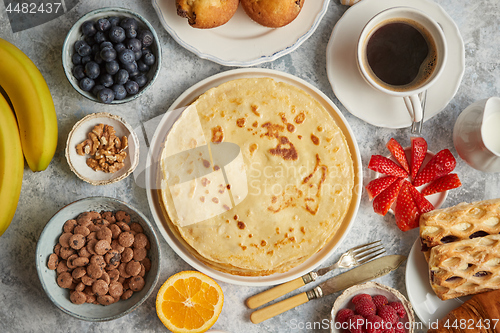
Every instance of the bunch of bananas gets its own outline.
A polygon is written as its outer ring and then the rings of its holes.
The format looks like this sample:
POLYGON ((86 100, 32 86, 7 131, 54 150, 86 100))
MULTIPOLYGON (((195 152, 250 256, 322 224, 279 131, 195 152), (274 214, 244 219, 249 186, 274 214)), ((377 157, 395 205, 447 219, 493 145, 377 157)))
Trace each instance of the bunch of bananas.
POLYGON ((47 168, 55 153, 58 135, 57 118, 52 98, 46 82, 40 72, 31 60, 14 45, 0 38, 0 85, 9 97, 14 110, 12 110, 4 97, 0 93, 0 201, 2 209, 0 209, 0 236, 5 232, 15 213, 21 189, 24 168, 23 153, 28 165, 32 171, 41 171, 47 168))

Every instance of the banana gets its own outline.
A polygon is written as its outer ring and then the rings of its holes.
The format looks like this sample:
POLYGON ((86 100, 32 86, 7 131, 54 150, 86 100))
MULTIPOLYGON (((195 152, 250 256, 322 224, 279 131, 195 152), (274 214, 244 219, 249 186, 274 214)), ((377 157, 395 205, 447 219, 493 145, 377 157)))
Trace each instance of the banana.
POLYGON ((20 50, 12 44, 0 38, 0 85, 5 90, 11 101, 18 121, 23 153, 28 165, 32 171, 41 171, 47 168, 55 153, 58 135, 57 118, 52 98, 48 87, 42 75, 33 62, 20 50))
POLYGON ((10 224, 14 216, 17 206, 20 194, 23 179, 24 163, 20 137, 16 120, 13 112, 2 94, 0 94, 0 201, 1 205, 0 214, 0 236, 3 234, 10 224))

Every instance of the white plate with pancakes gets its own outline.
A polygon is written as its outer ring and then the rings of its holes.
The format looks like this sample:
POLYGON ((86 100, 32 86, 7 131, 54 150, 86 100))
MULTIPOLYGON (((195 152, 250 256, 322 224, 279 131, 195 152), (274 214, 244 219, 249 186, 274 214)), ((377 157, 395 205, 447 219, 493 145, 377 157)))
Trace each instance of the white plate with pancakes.
POLYGON ((183 47, 200 57, 227 66, 248 67, 275 60, 295 50, 314 33, 328 8, 329 0, 306 0, 299 14, 294 21, 281 28, 269 28, 252 21, 240 5, 233 17, 224 25, 210 29, 199 29, 191 27, 186 19, 177 15, 175 0, 151 0, 161 23, 174 40, 183 47))
MULTIPOLYGON (((154 219, 167 242, 181 258, 198 270, 218 280, 234 284, 256 286, 267 286, 282 283, 297 278, 321 265, 335 250, 347 234, 356 215, 360 203, 362 180, 361 160, 357 144, 349 125, 337 107, 319 90, 303 80, 286 73, 265 69, 239 69, 221 73, 208 78, 193 86, 182 94, 171 106, 161 120, 151 141, 150 150, 150 155, 146 169, 146 184, 148 200, 154 219), (164 165, 159 163, 163 158, 162 154, 169 146, 168 139, 169 131, 174 128, 177 120, 191 108, 182 109, 212 88, 218 87, 230 81, 235 83, 239 79, 254 79, 258 80, 262 79, 289 85, 302 92, 321 105, 331 118, 325 120, 334 122, 343 135, 352 163, 352 169, 353 183, 349 194, 351 198, 345 208, 345 215, 338 223, 335 230, 320 248, 299 264, 283 271, 278 270, 272 274, 256 276, 244 273, 239 274, 235 273, 231 274, 226 270, 215 269, 196 254, 185 241, 190 235, 179 237, 178 229, 172 228, 171 213, 161 191, 159 191, 158 179, 164 165), (153 158, 158 155, 162 158, 153 158)), ((233 222, 233 210, 229 210, 230 216, 226 221, 230 225, 236 223, 241 224, 236 215, 233 222)), ((183 133, 196 131, 196 124, 192 122, 193 126, 183 133)), ((256 207, 257 214, 263 214, 265 209, 256 207)), ((169 170, 169 173, 175 173, 183 168, 169 170)), ((252 131, 249 120, 247 128, 248 132, 252 131)), ((197 238, 204 238, 205 234, 199 234, 197 238)), ((200 207, 205 202, 197 202, 200 207)), ((235 252, 240 249, 235 245, 235 252)), ((222 248, 223 244, 216 243, 222 248)), ((229 248, 225 252, 232 252, 229 248)), ((312 216, 311 221, 315 222, 312 216)), ((176 214, 180 214, 178 209, 176 214)))

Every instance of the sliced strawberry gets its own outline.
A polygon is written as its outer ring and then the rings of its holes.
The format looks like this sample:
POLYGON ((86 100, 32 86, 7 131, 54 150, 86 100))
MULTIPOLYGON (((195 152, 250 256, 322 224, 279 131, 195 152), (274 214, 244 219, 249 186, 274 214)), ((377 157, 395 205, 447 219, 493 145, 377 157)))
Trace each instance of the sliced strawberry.
POLYGON ((411 184, 407 181, 405 181, 402 186, 396 201, 395 216, 397 225, 400 230, 405 231, 410 230, 419 226, 418 216, 419 217, 417 205, 415 203, 410 193, 410 188, 411 184))
POLYGON ((421 193, 425 196, 440 192, 441 192, 459 187, 462 185, 460 180, 457 174, 453 173, 441 177, 433 181, 423 189, 421 193))
POLYGON ((410 193, 414 201, 417 206, 419 213, 419 215, 433 210, 435 209, 435 207, 412 185, 410 183, 410 193))
POLYGON ((413 181, 413 185, 417 187, 430 182, 438 178, 448 174, 454 169, 456 165, 456 161, 453 155, 448 149, 444 149, 437 153, 425 166, 418 174, 416 178, 415 177, 413 181))
POLYGON ((391 138, 387 144, 386 145, 386 146, 393 156, 399 163, 405 171, 409 174, 409 172, 410 172, 408 163, 405 152, 401 145, 393 138, 391 138))
POLYGON ((427 151, 427 142, 423 138, 419 137, 412 137, 411 140, 412 155, 411 160, 411 172, 410 174, 412 179, 414 179, 418 173, 422 163, 425 158, 427 151))
POLYGON ((399 191, 403 183, 404 179, 403 178, 399 178, 395 181, 388 187, 384 190, 377 196, 375 198, 373 202, 373 207, 375 212, 380 215, 385 216, 394 202, 398 196, 399 191))
POLYGON ((398 177, 392 176, 384 176, 386 177, 377 178, 373 180, 365 187, 367 191, 369 198, 370 201, 388 187, 398 179, 398 177))
POLYGON ((391 160, 383 156, 379 155, 372 155, 372 156, 369 162, 368 168, 374 171, 391 176, 402 177, 406 178, 408 175, 404 170, 391 160))

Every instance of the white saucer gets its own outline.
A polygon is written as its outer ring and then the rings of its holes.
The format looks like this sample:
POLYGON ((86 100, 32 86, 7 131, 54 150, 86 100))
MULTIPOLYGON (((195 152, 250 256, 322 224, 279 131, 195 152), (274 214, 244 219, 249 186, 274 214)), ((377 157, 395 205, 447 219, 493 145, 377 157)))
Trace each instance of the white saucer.
POLYGON ((429 268, 421 249, 420 238, 417 238, 413 246, 409 255, 406 267, 406 286, 408 297, 416 314, 428 329, 430 324, 435 329, 436 322, 447 315, 450 311, 458 307, 471 297, 469 296, 443 301, 436 296, 429 283, 429 268))
POLYGON ((465 54, 463 41, 456 25, 448 14, 436 3, 426 0, 363 0, 348 9, 334 27, 327 48, 327 72, 330 83, 336 96, 348 111, 357 117, 375 126, 391 128, 400 128, 410 126, 411 120, 402 98, 391 97, 376 90, 365 81, 359 72, 356 62, 356 49, 357 41, 362 29, 369 19, 382 10, 397 6, 407 6, 416 8, 428 14, 438 22, 444 31, 448 47, 448 60, 441 76, 428 91, 425 115, 425 121, 443 110, 457 92, 465 70, 465 54))

